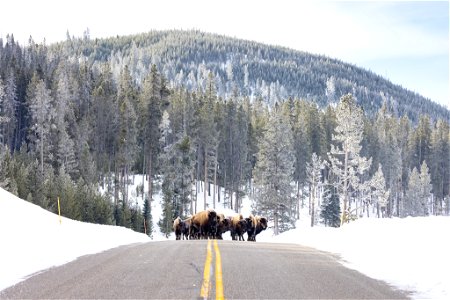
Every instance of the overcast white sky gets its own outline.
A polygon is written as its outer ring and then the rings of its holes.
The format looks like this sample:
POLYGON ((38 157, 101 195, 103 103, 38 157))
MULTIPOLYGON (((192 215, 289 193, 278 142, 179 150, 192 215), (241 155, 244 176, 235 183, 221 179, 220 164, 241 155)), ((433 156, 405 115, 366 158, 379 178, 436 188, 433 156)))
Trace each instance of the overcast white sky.
POLYGON ((403 86, 450 108, 449 73, 449 1, 424 2, 388 1, 379 2, 357 1, 353 2, 331 1, 259 0, 163 0, 159 1, 141 0, 58 0, 9 0, 1 2, 0 38, 11 32, 19 43, 26 45, 30 34, 37 43, 45 38, 48 43, 65 40, 67 30, 72 35, 81 36, 88 27, 92 38, 147 32, 152 29, 194 29, 262 42, 325 55, 369 69, 403 86))

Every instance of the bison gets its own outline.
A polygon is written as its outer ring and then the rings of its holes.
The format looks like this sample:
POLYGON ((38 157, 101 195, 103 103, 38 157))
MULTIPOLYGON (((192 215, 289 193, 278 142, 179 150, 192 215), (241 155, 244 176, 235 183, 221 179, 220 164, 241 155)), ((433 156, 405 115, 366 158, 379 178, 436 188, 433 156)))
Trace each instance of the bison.
POLYGON ((247 223, 246 221, 241 214, 238 214, 231 218, 231 227, 230 229, 232 240, 236 240, 243 241, 245 240, 243 236, 243 235, 247 230, 247 223))
POLYGON ((248 236, 247 241, 256 241, 256 235, 258 235, 261 231, 266 230, 267 226, 267 219, 264 217, 250 215, 246 220, 247 226, 247 234, 248 236))
POLYGON ((180 217, 178 217, 174 220, 173 225, 173 229, 175 233, 176 240, 180 240, 181 239, 182 231, 183 222, 180 217))
POLYGON ((230 230, 231 222, 231 220, 230 219, 225 217, 224 214, 217 214, 217 224, 216 229, 214 234, 214 238, 219 239, 223 239, 222 234, 229 230, 230 230))
POLYGON ((217 214, 213 209, 210 209, 199 212, 191 217, 190 231, 190 236, 198 234, 199 238, 206 238, 210 237, 211 233, 215 232, 217 224, 217 214))
POLYGON ((186 239, 186 240, 191 239, 190 232, 191 218, 193 217, 190 217, 185 220, 182 221, 181 233, 182 235, 183 240, 186 239))

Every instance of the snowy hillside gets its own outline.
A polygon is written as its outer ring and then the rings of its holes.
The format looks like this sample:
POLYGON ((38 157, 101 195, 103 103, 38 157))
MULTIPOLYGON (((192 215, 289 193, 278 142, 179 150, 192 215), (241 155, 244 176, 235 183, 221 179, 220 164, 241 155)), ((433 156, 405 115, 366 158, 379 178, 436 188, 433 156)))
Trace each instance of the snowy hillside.
POLYGON ((125 244, 140 243, 150 241, 147 236, 122 227, 90 224, 71 220, 63 217, 60 224, 58 216, 26 201, 20 199, 0 188, 0 237, 1 241, 0 254, 0 290, 21 281, 31 274, 50 267, 64 264, 86 254, 96 253, 125 244))
MULTIPOLYGON (((448 234, 450 230, 450 217, 411 218, 401 219, 362 219, 340 228, 310 227, 310 222, 307 215, 303 215, 302 220, 297 223, 297 229, 286 232, 278 236, 274 236, 270 229, 257 236, 257 242, 296 243, 335 253, 342 258, 343 264, 374 278, 382 280, 401 289, 412 291, 414 298, 450 299, 450 278, 448 274, 450 268, 448 234)), ((99 252, 125 244, 147 242, 151 240, 146 236, 121 227, 89 224, 63 218, 60 225, 58 216, 30 203, 17 198, 0 188, 0 235, 1 239, 0 258, 0 290, 23 280, 35 273, 50 267, 60 265, 75 259, 80 256, 99 252)), ((151 208, 155 225, 161 213, 160 197, 156 197, 151 208)), ((247 198, 241 211, 246 216, 250 211, 250 202, 247 198)), ((218 204, 215 209, 228 215, 234 214, 218 204)), ((152 237, 158 240, 164 239, 156 227, 152 237)), ((230 239, 229 233, 224 233, 224 239, 230 239)), ((174 239, 173 233, 168 239, 174 239)))

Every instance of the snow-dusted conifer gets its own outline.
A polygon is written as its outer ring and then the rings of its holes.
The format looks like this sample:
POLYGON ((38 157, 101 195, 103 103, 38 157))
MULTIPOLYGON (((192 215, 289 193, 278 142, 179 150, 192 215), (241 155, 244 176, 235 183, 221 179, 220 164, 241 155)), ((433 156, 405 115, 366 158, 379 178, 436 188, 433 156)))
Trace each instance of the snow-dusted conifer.
POLYGON ((319 197, 320 187, 322 184, 322 176, 321 171, 323 167, 323 162, 321 158, 316 155, 314 152, 312 155, 311 163, 307 163, 307 173, 308 179, 310 186, 310 207, 311 223, 311 227, 313 227, 317 221, 316 216, 316 202, 319 197))
POLYGON ((432 185, 428 167, 425 161, 421 164, 420 173, 415 167, 410 174, 408 184, 408 188, 406 194, 403 213, 403 216, 425 216, 429 214, 428 204, 431 194, 432 185))
POLYGON ((9 147, 10 149, 14 149, 14 135, 16 128, 17 117, 16 116, 17 103, 16 86, 14 78, 14 74, 11 72, 6 78, 5 82, 3 84, 0 77, 0 143, 3 143, 9 147))
POLYGON ((420 183, 420 175, 416 168, 412 168, 414 169, 410 173, 408 183, 408 187, 405 198, 403 210, 403 216, 420 216, 423 209, 422 203, 420 197, 421 192, 420 183))
POLYGON ((423 161, 421 165, 419 178, 420 180, 420 197, 423 204, 423 210, 422 215, 426 216, 429 215, 429 208, 428 204, 430 199, 432 187, 431 182, 431 178, 428 167, 426 161, 423 161))
POLYGON ((336 109, 337 126, 335 129, 335 133, 332 140, 339 145, 331 145, 331 150, 328 156, 331 163, 331 170, 337 177, 336 184, 341 202, 341 225, 348 220, 350 212, 350 201, 352 196, 352 192, 365 189, 364 184, 360 182, 359 175, 363 174, 371 165, 371 160, 360 156, 361 147, 361 143, 363 135, 363 110, 357 105, 355 100, 351 94, 347 94, 340 98, 340 102, 336 109))
MULTIPOLYGON (((385 177, 384 177, 381 164, 379 164, 379 168, 373 176, 369 183, 371 190, 371 198, 377 206, 378 217, 380 217, 380 211, 382 216, 385 216, 386 210, 387 205, 390 192, 386 188, 385 177)), ((369 213, 368 201, 367 203, 367 213, 369 213)))
POLYGON ((52 121, 54 114, 54 109, 52 106, 52 98, 50 94, 50 90, 47 89, 43 80, 39 80, 32 92, 28 94, 32 96, 29 99, 30 104, 31 124, 31 133, 34 137, 30 138, 35 141, 35 148, 40 154, 40 171, 43 176, 44 170, 44 151, 46 151, 46 147, 49 142, 48 139, 52 125, 52 121))
POLYGON ((70 175, 74 175, 77 171, 78 163, 75 156, 74 143, 73 139, 69 135, 68 130, 70 125, 68 121, 74 119, 72 109, 70 105, 71 101, 71 96, 68 78, 65 72, 61 72, 57 87, 55 109, 55 123, 57 134, 57 140, 56 159, 60 168, 64 166, 64 170, 70 175))
POLYGON ((268 122, 265 127, 265 133, 259 145, 259 151, 254 173, 255 179, 254 185, 256 189, 254 207, 257 213, 265 215, 274 220, 274 233, 278 234, 293 227, 294 216, 289 206, 293 190, 291 183, 294 170, 294 158, 292 146, 292 140, 290 127, 288 121, 283 118, 280 112, 273 110, 268 122))

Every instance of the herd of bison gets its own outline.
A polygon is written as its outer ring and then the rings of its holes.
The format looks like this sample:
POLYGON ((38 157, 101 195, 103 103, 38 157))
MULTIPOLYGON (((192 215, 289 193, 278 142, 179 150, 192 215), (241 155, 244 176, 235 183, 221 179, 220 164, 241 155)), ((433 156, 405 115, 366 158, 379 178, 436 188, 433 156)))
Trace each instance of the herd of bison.
POLYGON ((179 216, 174 220, 173 224, 176 240, 187 239, 223 239, 222 234, 230 230, 232 240, 244 241, 244 234, 247 233, 247 241, 256 241, 256 235, 267 228, 267 218, 251 215, 245 219, 240 213, 232 217, 225 217, 224 214, 218 214, 213 209, 209 209, 197 213, 183 221, 179 216))

